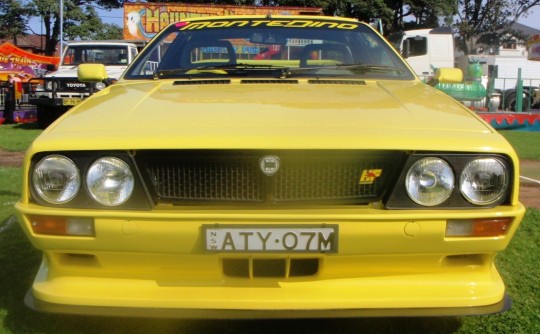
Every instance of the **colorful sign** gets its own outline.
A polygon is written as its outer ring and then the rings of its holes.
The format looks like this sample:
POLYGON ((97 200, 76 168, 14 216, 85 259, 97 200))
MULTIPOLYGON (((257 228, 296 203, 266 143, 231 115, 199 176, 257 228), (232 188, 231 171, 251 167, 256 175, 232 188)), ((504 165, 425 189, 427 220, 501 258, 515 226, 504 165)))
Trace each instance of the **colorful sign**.
POLYGON ((536 61, 540 61, 540 35, 535 35, 527 42, 528 54, 528 60, 536 61))
POLYGON ((314 7, 273 7, 251 6, 217 5, 207 4, 203 5, 197 4, 144 3, 143 3, 124 3, 124 27, 123 34, 125 40, 148 40, 171 23, 180 21, 195 17, 207 16, 246 15, 265 15, 269 14, 278 15, 321 15, 323 9, 314 7))
POLYGON ((60 58, 58 57, 50 57, 33 54, 17 47, 9 43, 0 44, 0 81, 7 81, 7 77, 11 74, 21 77, 23 79, 31 77, 38 77, 45 73, 47 70, 48 65, 58 65, 60 58))

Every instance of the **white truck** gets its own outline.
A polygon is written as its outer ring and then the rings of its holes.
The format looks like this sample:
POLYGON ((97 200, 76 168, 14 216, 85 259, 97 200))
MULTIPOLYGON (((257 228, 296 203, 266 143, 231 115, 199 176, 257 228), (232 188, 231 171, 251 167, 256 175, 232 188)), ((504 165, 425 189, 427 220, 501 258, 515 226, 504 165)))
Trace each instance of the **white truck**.
POLYGON ((454 67, 454 62, 455 58, 454 51, 454 41, 451 28, 447 27, 441 27, 439 28, 412 30, 400 32, 389 37, 390 42, 399 50, 408 63, 419 77, 424 78, 430 77, 434 75, 434 69, 443 67, 448 68, 454 67))
POLYGON ((123 72, 128 64, 132 62, 138 53, 138 44, 125 41, 78 41, 68 43, 64 49, 58 69, 40 78, 33 79, 34 87, 29 96, 29 102, 37 106, 37 116, 39 127, 44 128, 69 109, 96 91, 100 90, 113 83, 123 72), (77 66, 83 63, 99 63, 104 64, 109 77, 107 81, 100 83, 84 83, 77 80, 77 66))
MULTIPOLYGON (((480 78, 483 85, 487 90, 488 99, 479 103, 488 106, 486 101, 491 101, 490 105, 500 109, 512 111, 516 110, 518 69, 521 68, 521 78, 523 83, 522 104, 523 110, 538 107, 540 99, 536 98, 540 81, 540 62, 528 60, 526 52, 499 51, 498 54, 482 54, 455 56, 454 40, 451 28, 441 27, 442 28, 410 30, 394 34, 388 38, 396 49, 400 51, 403 56, 419 77, 426 79, 434 75, 434 69, 442 67, 456 67, 463 70, 465 77, 471 64, 479 64, 482 72, 480 78)), ((476 102, 473 106, 479 106, 476 102)))

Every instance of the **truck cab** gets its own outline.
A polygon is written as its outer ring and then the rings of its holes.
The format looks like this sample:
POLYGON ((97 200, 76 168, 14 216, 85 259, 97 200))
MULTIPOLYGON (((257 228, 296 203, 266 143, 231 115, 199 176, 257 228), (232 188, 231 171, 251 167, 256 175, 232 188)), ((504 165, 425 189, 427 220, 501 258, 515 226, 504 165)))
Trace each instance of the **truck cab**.
POLYGON ((30 103, 37 105, 37 113, 38 123, 41 128, 45 128, 63 113, 89 96, 94 92, 102 89, 116 81, 138 54, 138 46, 134 43, 122 41, 83 41, 68 43, 62 54, 61 61, 56 71, 47 74, 41 78, 34 79, 37 88, 30 93, 30 103), (93 83, 82 82, 77 79, 77 69, 79 65, 87 63, 98 63, 104 65, 108 74, 108 79, 103 82, 93 83))
POLYGON ((454 43, 451 28, 447 27, 438 27, 440 28, 411 30, 400 32, 389 37, 390 42, 398 49, 417 75, 422 78, 432 77, 436 68, 450 68, 454 67, 454 43))

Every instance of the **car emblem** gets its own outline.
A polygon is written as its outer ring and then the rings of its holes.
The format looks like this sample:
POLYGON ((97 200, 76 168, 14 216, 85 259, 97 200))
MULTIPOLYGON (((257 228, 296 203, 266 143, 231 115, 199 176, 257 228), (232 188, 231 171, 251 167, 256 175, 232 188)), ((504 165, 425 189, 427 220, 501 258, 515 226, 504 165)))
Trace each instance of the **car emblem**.
POLYGON ((271 176, 277 173, 279 169, 280 165, 280 161, 279 157, 275 156, 265 156, 260 159, 260 168, 263 173, 268 176, 271 176))

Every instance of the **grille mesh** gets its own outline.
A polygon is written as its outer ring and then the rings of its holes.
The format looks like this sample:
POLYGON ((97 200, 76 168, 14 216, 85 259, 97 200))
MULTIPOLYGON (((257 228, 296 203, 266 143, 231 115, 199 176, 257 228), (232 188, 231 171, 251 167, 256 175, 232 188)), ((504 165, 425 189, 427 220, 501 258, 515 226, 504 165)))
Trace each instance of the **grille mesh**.
POLYGON ((337 200, 344 199, 352 199, 360 197, 375 197, 379 191, 379 184, 371 184, 367 186, 363 186, 359 184, 361 173, 364 169, 374 169, 365 163, 344 161, 319 161, 315 163, 307 163, 301 162, 288 164, 282 168, 281 173, 276 174, 276 181, 274 184, 274 200, 279 201, 318 200, 333 199, 337 200))
POLYGON ((258 161, 269 152, 245 152, 244 154, 228 156, 227 152, 200 152, 187 154, 180 151, 163 153, 158 152, 140 153, 136 156, 137 162, 146 177, 147 183, 158 201, 178 204, 198 202, 252 202, 269 203, 306 202, 341 202, 346 201, 356 204, 379 200, 394 181, 396 174, 400 169, 404 159, 404 153, 368 154, 360 151, 355 155, 323 152, 270 152, 280 158, 280 167, 275 175, 267 176, 261 170, 258 161), (361 182, 362 175, 380 170, 380 175, 373 177, 367 182, 361 182))
POLYGON ((247 163, 221 162, 202 162, 177 161, 179 162, 153 163, 149 164, 148 169, 154 180, 154 185, 157 193, 161 199, 179 201, 190 200, 243 201, 264 201, 263 185, 255 167, 247 163))

